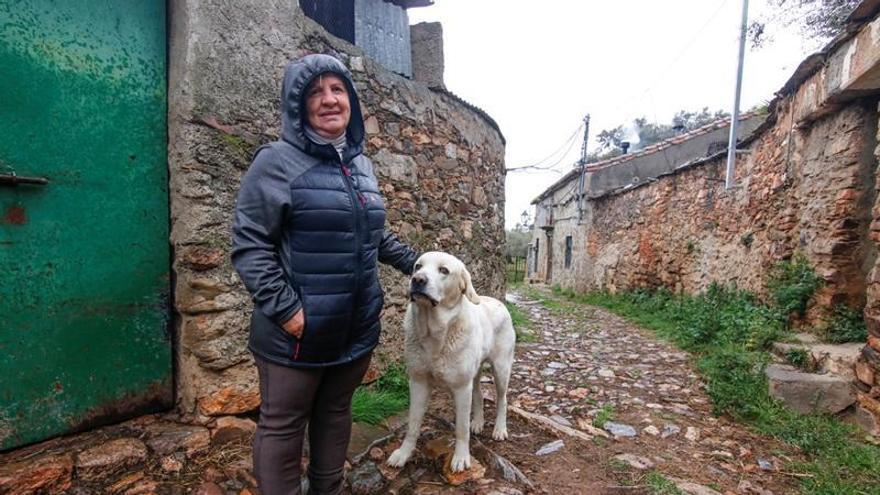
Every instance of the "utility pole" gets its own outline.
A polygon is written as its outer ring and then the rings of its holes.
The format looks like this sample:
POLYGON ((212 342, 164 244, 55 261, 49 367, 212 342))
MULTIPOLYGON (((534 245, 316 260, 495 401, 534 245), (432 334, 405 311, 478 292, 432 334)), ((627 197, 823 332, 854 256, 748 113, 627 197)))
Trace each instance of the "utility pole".
POLYGON ((582 144, 581 157, 579 163, 580 170, 579 171, 578 198, 578 223, 581 223, 583 216, 583 202, 585 179, 585 174, 587 159, 587 149, 589 133, 590 114, 587 114, 584 119, 584 135, 582 144))
POLYGON ((748 0, 743 0, 741 25, 739 43, 739 50, 737 70, 737 76, 733 108, 730 127, 725 187, 728 190, 734 186, 734 170, 736 155, 737 136, 741 90, 743 73, 745 43, 747 31, 748 13, 748 0))

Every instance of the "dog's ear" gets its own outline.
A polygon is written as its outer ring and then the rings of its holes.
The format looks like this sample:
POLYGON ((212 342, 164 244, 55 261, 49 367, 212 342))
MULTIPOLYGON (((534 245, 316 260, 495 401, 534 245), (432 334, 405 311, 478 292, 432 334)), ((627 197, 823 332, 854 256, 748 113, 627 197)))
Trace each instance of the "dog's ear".
POLYGON ((474 304, 480 304, 480 300, 478 295, 475 290, 472 284, 471 275, 465 267, 462 267, 460 274, 460 287, 463 294, 474 304))

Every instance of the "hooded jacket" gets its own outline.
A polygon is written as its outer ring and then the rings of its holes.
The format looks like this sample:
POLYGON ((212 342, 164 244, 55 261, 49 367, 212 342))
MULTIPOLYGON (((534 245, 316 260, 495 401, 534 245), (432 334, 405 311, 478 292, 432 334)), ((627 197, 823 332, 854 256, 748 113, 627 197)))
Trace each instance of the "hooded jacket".
POLYGON ((370 352, 379 343, 380 315, 384 300, 377 269, 377 260, 390 265, 409 275, 418 254, 384 229, 386 213, 371 162, 362 155, 365 131, 361 109, 350 72, 337 59, 326 55, 309 55, 286 66, 282 88, 282 139, 259 148, 241 184, 235 210, 231 260, 254 301, 248 349, 265 360, 292 367, 328 366, 352 361, 370 352), (305 90, 318 75, 329 72, 338 75, 346 84, 350 99, 351 115, 342 156, 330 144, 320 145, 308 139, 305 133, 305 90), (304 327, 301 339, 291 335, 280 326, 302 308, 304 312, 304 327))

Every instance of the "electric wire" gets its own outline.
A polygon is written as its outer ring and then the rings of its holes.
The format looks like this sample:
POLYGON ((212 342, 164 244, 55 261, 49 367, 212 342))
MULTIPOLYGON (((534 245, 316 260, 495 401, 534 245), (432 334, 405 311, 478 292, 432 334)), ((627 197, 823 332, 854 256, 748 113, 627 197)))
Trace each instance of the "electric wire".
MULTIPOLYGON (((630 102, 628 106, 618 105, 615 106, 615 110, 625 110, 630 109, 641 102, 647 97, 653 98, 648 94, 653 92, 654 88, 667 76, 670 71, 690 49, 708 27, 715 19, 729 2, 729 0, 722 0, 703 24, 698 29, 676 54, 671 61, 667 63, 649 85, 634 98, 622 100, 630 102)), ((627 117, 623 122, 628 122, 634 119, 636 111, 628 112, 627 117)))
POLYGON ((575 131, 555 151, 543 159, 531 165, 507 168, 506 171, 510 172, 535 170, 540 171, 544 171, 551 170, 562 162, 574 146, 577 141, 577 138, 583 128, 583 123, 581 123, 575 131), (550 165, 543 164, 550 159, 557 156, 559 152, 564 149, 563 153, 550 165))

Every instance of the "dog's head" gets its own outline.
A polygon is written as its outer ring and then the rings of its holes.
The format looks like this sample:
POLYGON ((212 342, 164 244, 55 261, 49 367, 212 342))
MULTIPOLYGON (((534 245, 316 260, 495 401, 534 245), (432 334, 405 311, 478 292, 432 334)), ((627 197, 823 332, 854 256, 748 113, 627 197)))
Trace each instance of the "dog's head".
POLYGON ((434 307, 438 305, 446 307, 453 307, 459 303, 462 297, 465 297, 474 304, 479 304, 479 297, 475 291, 471 281, 471 276, 464 264, 457 258, 449 254, 441 252, 426 252, 416 261, 411 279, 410 292, 410 299, 418 305, 434 307))

